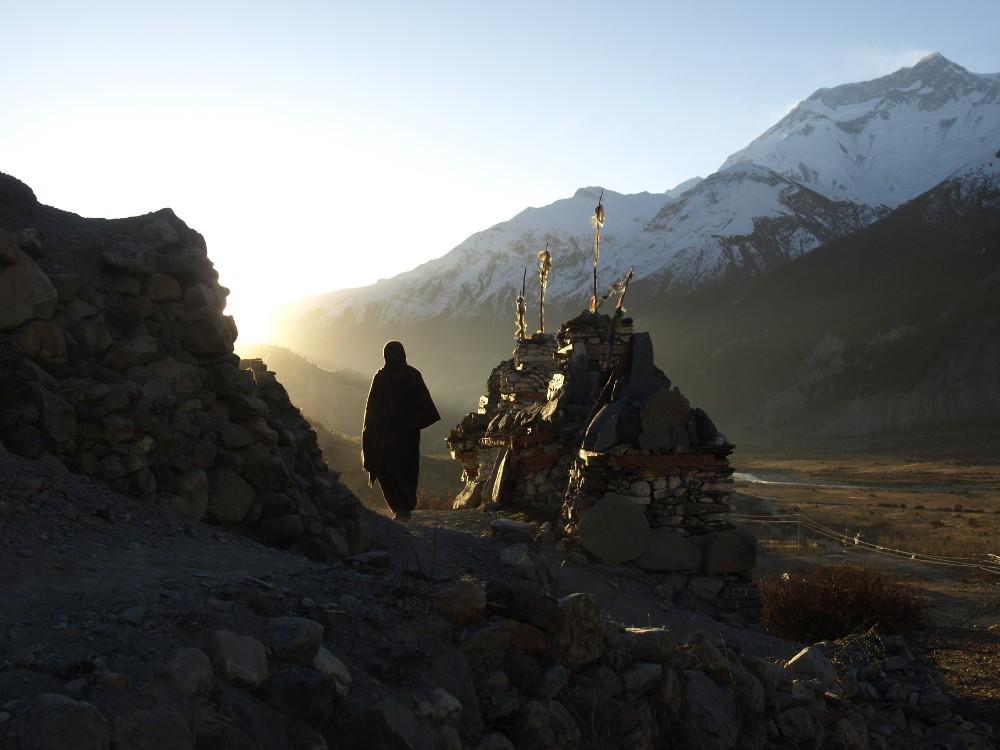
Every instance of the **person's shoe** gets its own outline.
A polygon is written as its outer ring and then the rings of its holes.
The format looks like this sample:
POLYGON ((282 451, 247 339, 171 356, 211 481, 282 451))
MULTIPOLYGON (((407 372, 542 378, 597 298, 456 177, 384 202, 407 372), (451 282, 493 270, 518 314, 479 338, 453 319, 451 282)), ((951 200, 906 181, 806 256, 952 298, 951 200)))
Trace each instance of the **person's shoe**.
POLYGON ((405 522, 409 521, 411 517, 411 513, 408 511, 401 511, 397 512, 394 512, 393 515, 394 520, 401 522, 405 522))

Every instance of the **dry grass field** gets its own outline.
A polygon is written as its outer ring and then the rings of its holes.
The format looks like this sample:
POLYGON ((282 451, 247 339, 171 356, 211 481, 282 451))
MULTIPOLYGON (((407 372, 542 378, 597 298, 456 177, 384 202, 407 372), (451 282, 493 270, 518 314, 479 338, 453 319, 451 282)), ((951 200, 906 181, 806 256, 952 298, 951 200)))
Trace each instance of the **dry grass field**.
POLYGON ((817 566, 858 565, 887 574, 925 596, 928 622, 910 636, 943 671, 968 712, 1000 723, 1000 568, 1000 557, 990 571, 989 554, 1000 555, 1000 453, 990 440, 971 449, 960 441, 942 443, 939 450, 894 447, 855 455, 826 451, 803 457, 771 450, 765 453, 740 452, 734 457, 737 474, 736 514, 747 517, 737 523, 756 534, 760 545, 759 573, 764 578, 817 566), (915 559, 889 550, 917 553, 915 559), (846 540, 823 532, 821 527, 836 532, 846 540), (882 551, 870 549, 869 544, 889 549, 882 551))

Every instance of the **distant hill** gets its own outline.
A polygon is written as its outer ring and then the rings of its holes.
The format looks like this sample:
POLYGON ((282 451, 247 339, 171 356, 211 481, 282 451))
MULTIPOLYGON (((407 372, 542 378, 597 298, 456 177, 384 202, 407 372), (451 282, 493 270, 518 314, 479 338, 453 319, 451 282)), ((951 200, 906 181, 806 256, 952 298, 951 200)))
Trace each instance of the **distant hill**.
MULTIPOLYGON (((379 486, 369 487, 367 473, 363 470, 360 459, 360 438, 332 432, 318 421, 310 421, 317 435, 319 445, 329 466, 337 467, 341 474, 339 479, 356 494, 366 505, 383 508, 384 502, 379 486)), ((460 480, 461 464, 442 455, 428 455, 425 448, 421 456, 418 493, 433 496, 439 505, 444 502, 450 502, 462 487, 460 480)))
POLYGON ((659 345, 667 350, 668 372, 698 400, 724 416, 732 430, 753 440, 781 432, 805 436, 866 434, 959 424, 1000 423, 1000 153, 991 151, 955 173, 952 177, 863 231, 831 243, 764 276, 741 284, 720 284, 678 299, 665 299, 650 321, 659 345))

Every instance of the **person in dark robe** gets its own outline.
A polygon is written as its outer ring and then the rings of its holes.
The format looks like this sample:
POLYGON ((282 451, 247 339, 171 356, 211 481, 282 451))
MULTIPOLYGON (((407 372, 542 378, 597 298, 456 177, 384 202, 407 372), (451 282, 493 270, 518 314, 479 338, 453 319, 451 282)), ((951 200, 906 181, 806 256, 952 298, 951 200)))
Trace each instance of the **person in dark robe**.
POLYGON ((378 482, 386 502, 397 520, 407 521, 415 507, 419 468, 419 451, 420 431, 441 419, 420 372, 407 364, 404 346, 399 341, 389 341, 384 348, 385 365, 374 375, 365 411, 362 439, 362 463, 369 476, 370 487, 378 482))

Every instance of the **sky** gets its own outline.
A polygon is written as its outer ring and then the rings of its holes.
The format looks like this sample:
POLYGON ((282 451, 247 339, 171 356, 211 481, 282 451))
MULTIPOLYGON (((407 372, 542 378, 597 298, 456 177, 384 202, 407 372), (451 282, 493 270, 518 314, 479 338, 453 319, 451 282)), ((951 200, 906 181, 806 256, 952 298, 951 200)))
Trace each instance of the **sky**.
POLYGON ((571 195, 581 186, 599 185, 621 192, 662 192, 695 175, 705 176, 818 88, 881 76, 936 50, 974 72, 1000 73, 1000 2, 984 1, 745 2, 424 2, 61 2, 0 0, 3 40, 0 46, 0 169, 30 184, 41 202, 86 216, 115 217, 143 214, 167 206, 205 236, 245 343, 268 340, 268 322, 284 303, 336 289, 369 284, 440 256, 469 236, 517 213, 571 195))

